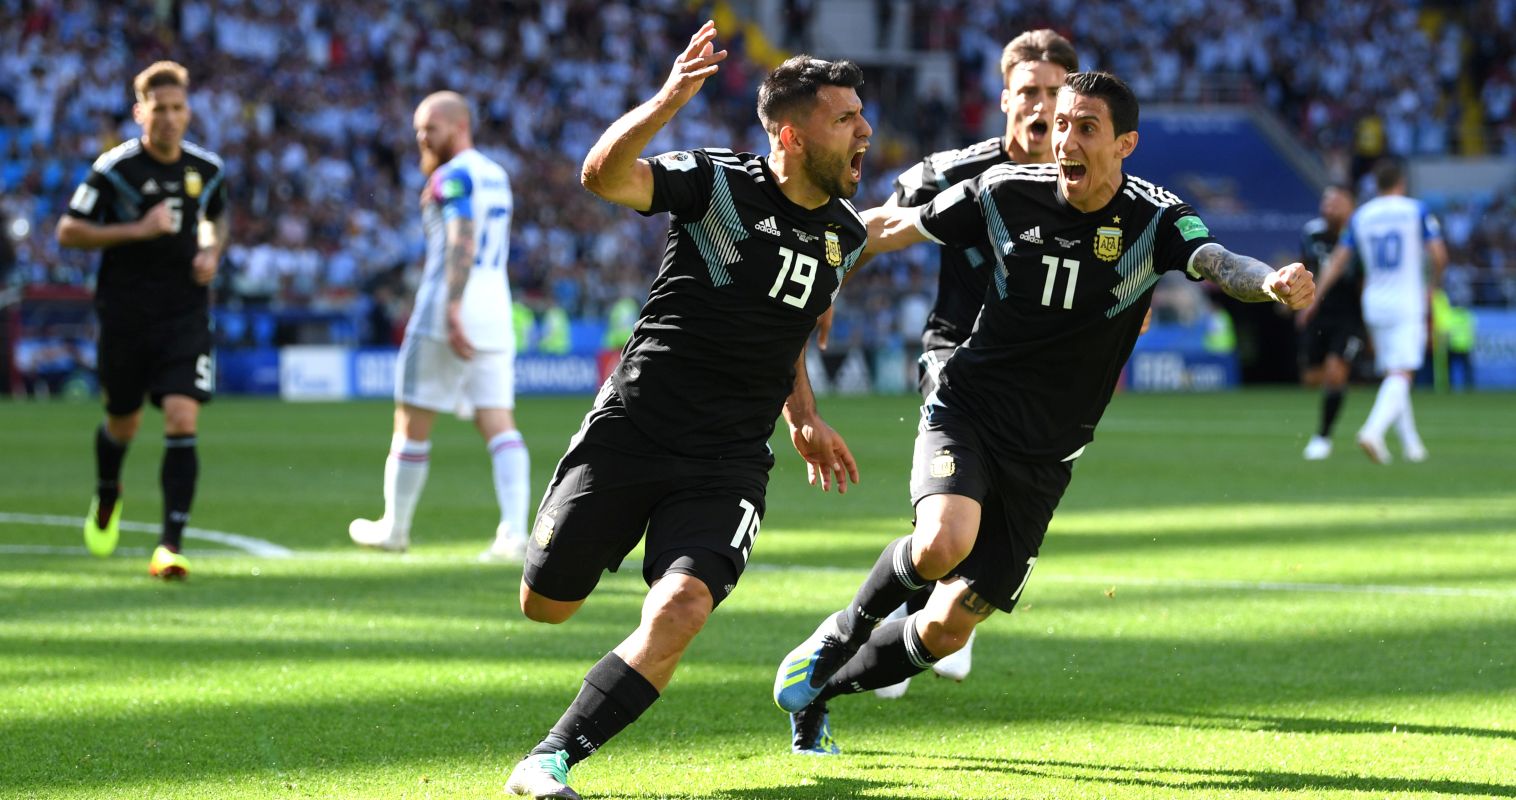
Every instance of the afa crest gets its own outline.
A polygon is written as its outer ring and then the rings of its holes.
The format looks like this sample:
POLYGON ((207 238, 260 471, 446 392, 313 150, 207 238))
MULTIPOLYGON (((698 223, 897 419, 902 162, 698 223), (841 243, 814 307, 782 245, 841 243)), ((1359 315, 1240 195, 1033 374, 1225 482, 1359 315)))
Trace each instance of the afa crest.
POLYGON ((1122 230, 1118 227, 1101 227, 1096 229, 1096 237, 1093 245, 1095 254, 1103 261, 1114 261, 1120 256, 1122 247, 1122 230))
POLYGON ((548 547, 555 531, 555 515, 557 510, 556 506, 548 509, 537 518, 533 536, 538 546, 544 550, 548 547))
POLYGON ((825 256, 828 263, 834 268, 842 266, 842 254, 839 235, 832 231, 825 231, 825 256))
POLYGON ((956 463, 953 455, 945 451, 940 451, 931 460, 929 470, 932 477, 937 478, 948 478, 956 473, 956 463))
POLYGON ((201 193, 203 189, 203 181, 201 176, 198 171, 192 168, 186 168, 184 174, 184 183, 185 193, 192 198, 197 198, 201 193))

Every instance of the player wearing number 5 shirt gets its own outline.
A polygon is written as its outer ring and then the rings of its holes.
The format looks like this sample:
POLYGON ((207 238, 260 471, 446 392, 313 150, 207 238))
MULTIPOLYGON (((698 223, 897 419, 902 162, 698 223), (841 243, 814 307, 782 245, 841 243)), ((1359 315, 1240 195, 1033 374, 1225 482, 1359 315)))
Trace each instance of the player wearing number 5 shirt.
POLYGON ((215 153, 184 139, 191 118, 188 70, 173 61, 159 61, 135 77, 133 116, 144 132, 101 155, 73 194, 56 233, 63 247, 102 250, 94 302, 99 319, 99 374, 106 416, 94 435, 98 485, 82 531, 88 549, 97 556, 109 556, 117 545, 123 507, 120 474, 128 447, 139 430, 145 398, 163 410, 165 441, 160 480, 163 499, 163 531, 149 563, 149 575, 165 579, 186 579, 190 565, 180 550, 198 480, 197 430, 200 407, 211 400, 215 385, 209 288, 226 242, 228 215, 223 163, 215 153))
POLYGON ((448 90, 427 96, 415 111, 414 126, 426 181, 420 201, 426 240, 425 266, 396 365, 396 406, 391 445, 384 469, 384 513, 378 520, 354 519, 348 529, 355 544, 399 552, 409 546, 412 518, 429 470, 430 430, 438 412, 458 411, 461 416, 471 416, 489 451, 500 516, 492 545, 480 555, 481 560, 520 561, 525 548, 529 502, 529 463, 526 448, 514 420, 514 334, 506 266, 513 198, 506 170, 473 148, 470 109, 462 96, 448 90))
POLYGON ((781 661, 773 689, 778 704, 801 720, 825 715, 829 699, 899 682, 956 651, 995 609, 1011 612, 1025 587, 1049 521, 1071 478, 1072 463, 1089 444, 1139 332, 1154 286, 1164 272, 1179 271, 1196 280, 1207 277, 1232 296, 1247 301, 1277 300, 1297 308, 1311 302, 1311 275, 1298 263, 1278 270, 1222 248, 1190 207, 1162 188, 1122 172, 1122 162, 1137 146, 1137 102, 1127 85, 1107 73, 1067 75, 1054 112, 1054 164, 996 166, 943 192, 922 208, 877 208, 865 214, 870 230, 869 250, 887 251, 925 240, 962 248, 989 239, 993 271, 978 325, 942 368, 940 386, 923 408, 913 463, 911 491, 916 517, 914 533, 889 543, 848 607, 826 617, 813 635, 781 661), (908 618, 878 623, 905 598, 935 581, 925 609, 908 618))
POLYGON ((614 570, 639 541, 645 541, 641 573, 649 587, 637 629, 592 667, 562 718, 512 773, 506 787, 511 794, 539 797, 578 797, 566 786, 568 769, 595 751, 652 705, 671 678, 681 656, 714 609, 736 587, 760 530, 768 473, 775 459, 766 444, 782 409, 796 445, 824 486, 845 487, 857 474, 845 446, 817 415, 802 369, 804 344, 863 249, 866 228, 846 199, 856 192, 870 131, 856 91, 863 78, 857 65, 796 56, 767 75, 758 92, 758 111, 772 150, 765 156, 707 147, 638 158, 651 138, 717 69, 726 51, 714 51, 715 26, 709 22, 694 35, 660 92, 607 129, 585 160, 582 183, 602 198, 645 214, 668 213, 670 228, 665 256, 617 369, 605 384, 558 466, 537 514, 521 588, 521 608, 533 621, 563 622, 583 604, 606 569, 614 570))
POLYGON ((1385 375, 1367 419, 1357 434, 1357 443, 1375 463, 1388 463, 1391 457, 1383 436, 1392 423, 1397 429, 1407 461, 1424 461, 1428 454, 1416 428, 1410 396, 1411 380, 1422 364, 1426 343, 1428 314, 1432 292, 1439 287, 1448 258, 1438 222, 1421 202, 1406 196, 1407 184, 1403 165, 1395 159, 1386 159, 1375 166, 1374 174, 1378 195, 1354 212, 1321 279, 1323 292, 1338 282, 1355 253, 1363 265, 1362 311, 1375 352, 1376 367, 1385 375), (1431 276, 1423 274, 1430 255, 1431 276))

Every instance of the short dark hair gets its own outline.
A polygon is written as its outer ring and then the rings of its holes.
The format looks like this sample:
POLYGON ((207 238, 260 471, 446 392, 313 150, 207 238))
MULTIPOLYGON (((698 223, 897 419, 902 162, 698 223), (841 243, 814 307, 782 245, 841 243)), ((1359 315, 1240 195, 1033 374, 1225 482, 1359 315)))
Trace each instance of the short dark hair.
POLYGON ((1332 181, 1327 183, 1322 192, 1331 191, 1336 191, 1342 193, 1351 201, 1356 202, 1356 193, 1350 185, 1344 182, 1338 181, 1332 181))
POLYGON ((757 110, 760 121, 770 134, 777 134, 780 120, 793 114, 800 108, 813 102, 820 87, 829 85, 855 89, 864 83, 863 72, 857 64, 849 60, 827 61, 802 54, 789 58, 771 72, 759 87, 757 110))
POLYGON ((1397 186, 1405 180, 1405 165, 1399 158, 1387 157, 1378 161, 1372 169, 1377 190, 1382 193, 1397 186))
POLYGON ((185 67, 175 61, 163 60, 152 64, 140 72, 134 79, 133 86, 138 102, 146 102, 148 94, 155 89, 166 86, 178 87, 187 91, 189 86, 189 73, 185 67))
POLYGON ((1038 29, 1024 32, 1014 38, 1004 47, 1000 60, 1001 77, 1007 76, 1016 65, 1025 62, 1048 62, 1062 67, 1069 73, 1077 72, 1079 68, 1077 52, 1068 40, 1051 29, 1038 29))
POLYGON ((1111 115, 1115 136, 1137 130, 1139 119, 1139 106, 1136 96, 1125 82, 1110 73, 1097 71, 1071 73, 1065 77, 1064 87, 1078 95, 1099 98, 1106 102, 1111 115))

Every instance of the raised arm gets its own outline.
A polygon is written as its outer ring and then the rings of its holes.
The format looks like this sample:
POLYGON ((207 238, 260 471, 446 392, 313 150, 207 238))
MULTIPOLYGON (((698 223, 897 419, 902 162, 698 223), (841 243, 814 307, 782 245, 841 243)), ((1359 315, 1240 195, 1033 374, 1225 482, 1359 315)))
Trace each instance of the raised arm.
POLYGON ((581 182, 584 187, 601 198, 640 211, 650 210, 653 200, 653 176, 651 168, 639 158, 651 139, 698 91, 705 80, 715 74, 727 54, 727 50, 715 51, 712 43, 717 33, 714 22, 708 20, 692 37, 689 45, 676 61, 666 82, 654 97, 623 115, 605 131, 587 155, 581 170, 581 182))
POLYGON ((1277 301, 1293 309, 1302 309, 1310 306, 1315 296, 1315 285, 1310 272, 1298 262, 1276 270, 1253 258, 1233 253, 1219 244, 1209 243, 1196 250, 1191 259, 1190 269, 1193 273, 1210 280, 1231 297, 1247 302, 1277 301))

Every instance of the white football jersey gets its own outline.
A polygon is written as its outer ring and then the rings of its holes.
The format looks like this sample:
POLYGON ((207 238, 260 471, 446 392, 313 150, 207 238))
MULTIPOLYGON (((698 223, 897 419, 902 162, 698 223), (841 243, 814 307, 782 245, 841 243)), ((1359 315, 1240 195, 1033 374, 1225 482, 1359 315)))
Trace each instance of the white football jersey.
POLYGON ((1371 200, 1356 210, 1340 242, 1357 253, 1364 268, 1362 303, 1365 322, 1372 324, 1387 324, 1410 319, 1424 319, 1427 310, 1426 249, 1428 243, 1441 238, 1440 226, 1421 201, 1400 195, 1386 195, 1371 200))
POLYGON ((464 331, 476 348, 483 350, 505 350, 514 349, 511 295, 506 267, 513 203, 509 179, 503 167, 474 149, 468 149, 437 168, 428 180, 422 210, 426 241, 425 267, 406 335, 447 339, 446 317, 445 226, 448 220, 461 217, 475 221, 475 257, 460 307, 464 331))

